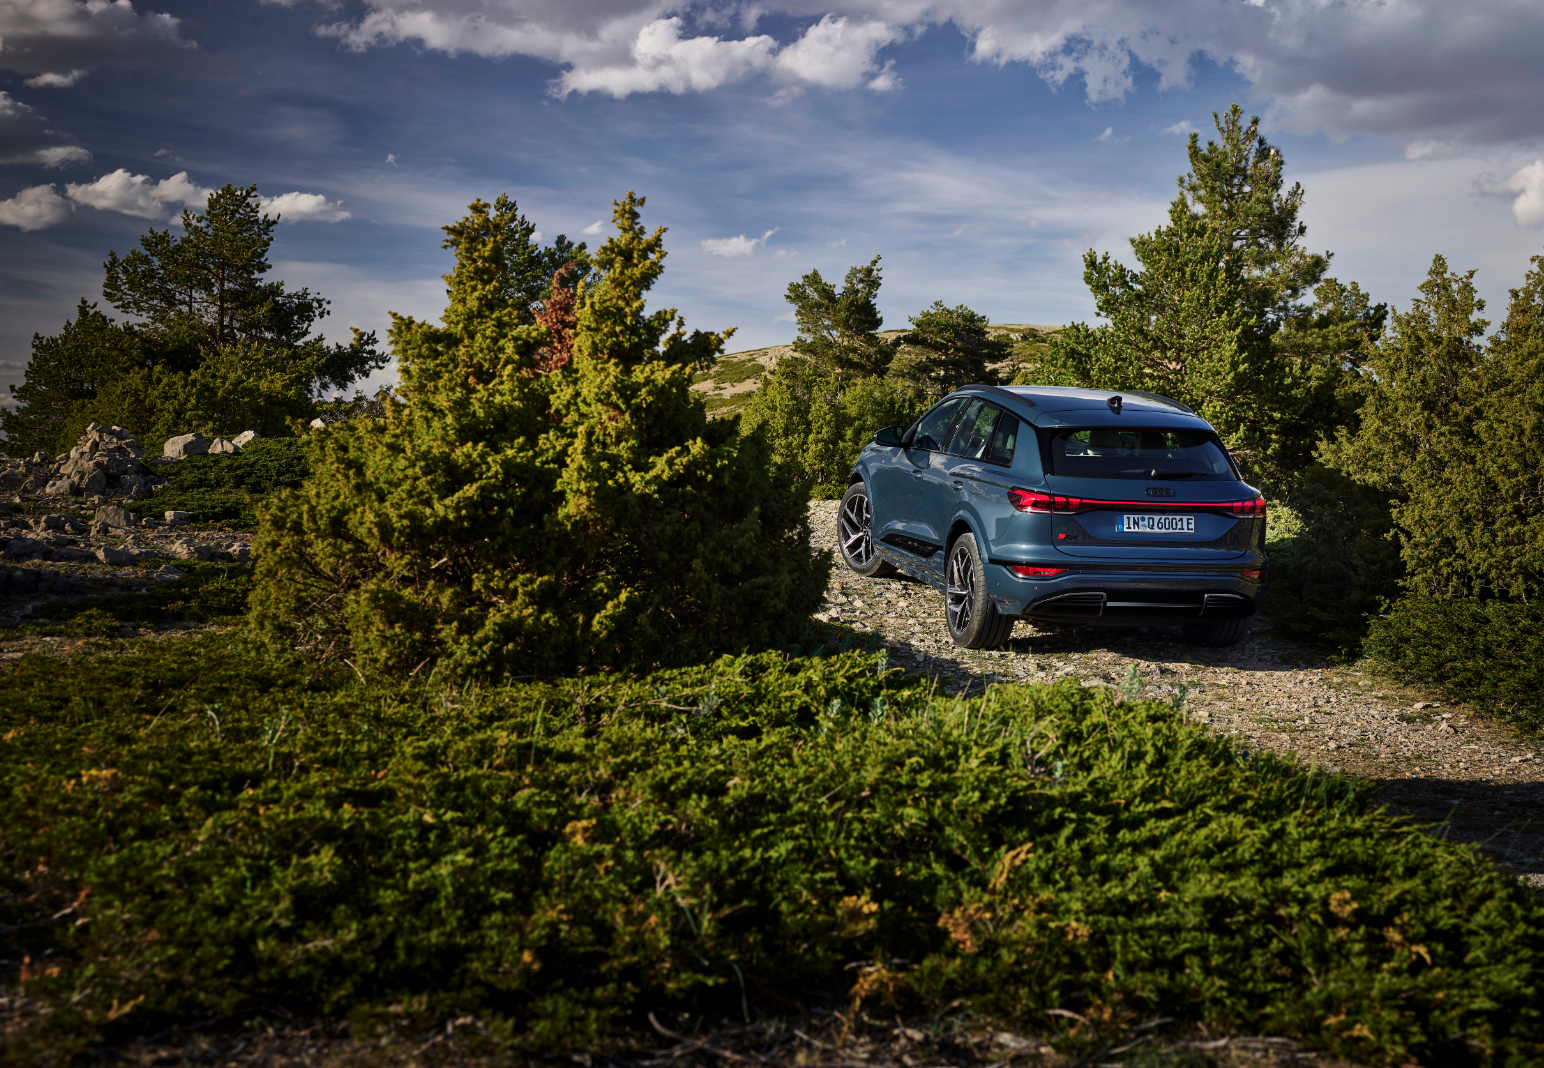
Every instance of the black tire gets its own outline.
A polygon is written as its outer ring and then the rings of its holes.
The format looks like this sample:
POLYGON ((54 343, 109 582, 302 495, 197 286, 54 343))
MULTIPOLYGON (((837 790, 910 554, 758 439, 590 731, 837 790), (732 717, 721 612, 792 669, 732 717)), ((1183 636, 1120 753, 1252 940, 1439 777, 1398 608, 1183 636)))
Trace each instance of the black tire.
POLYGON ((1250 620, 1248 616, 1239 619, 1209 623, 1186 624, 1181 627, 1186 640, 1192 644, 1210 647, 1229 647, 1237 645, 1250 634, 1250 620))
POLYGON ((973 535, 965 534, 955 541, 949 550, 945 602, 946 627, 955 643, 969 649, 991 649, 1005 644, 1011 635, 1015 619, 999 613, 987 593, 985 570, 973 535))
POLYGON ((898 570, 879 556, 874 547, 871 528, 872 516, 866 485, 862 481, 853 483, 842 497, 838 512, 838 545, 844 564, 853 572, 863 577, 880 577, 894 573, 898 570))

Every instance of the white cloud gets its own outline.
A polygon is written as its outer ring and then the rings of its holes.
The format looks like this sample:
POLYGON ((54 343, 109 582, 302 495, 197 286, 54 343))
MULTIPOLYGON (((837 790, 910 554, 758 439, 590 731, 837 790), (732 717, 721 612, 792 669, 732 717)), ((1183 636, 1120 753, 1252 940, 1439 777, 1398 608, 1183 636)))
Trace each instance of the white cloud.
POLYGON ((1103 132, 1092 140, 1097 142, 1110 142, 1113 138, 1113 126, 1107 126, 1103 132))
POLYGON ((397 166, 397 157, 392 153, 388 153, 385 160, 385 165, 390 166, 397 166))
POLYGON ((183 162, 182 157, 173 150, 165 148, 160 148, 153 154, 155 158, 162 159, 166 159, 171 162, 183 162))
POLYGON ((1405 159, 1411 161, 1429 158, 1443 158, 1452 154, 1453 146, 1449 143, 1437 140, 1427 140, 1408 144, 1404 153, 1405 159))
POLYGON ((50 72, 37 75, 26 79, 23 84, 28 87, 35 88, 67 88, 71 87, 81 80, 87 73, 84 69, 75 69, 64 74, 50 72))
POLYGON ((283 222, 315 221, 333 223, 351 218, 351 214, 341 209, 341 204, 330 200, 319 194, 291 192, 262 199, 262 208, 265 213, 279 216, 283 222))
POLYGON ((147 219, 164 220, 179 213, 182 207, 202 209, 213 190, 196 186, 184 171, 156 183, 147 176, 131 174, 128 170, 120 168, 89 183, 66 185, 66 191, 69 198, 79 204, 147 219))
POLYGON ((41 117, 34 108, 12 98, 8 92, 0 91, 0 163, 37 164, 50 168, 88 161, 92 158, 88 150, 74 142, 74 137, 44 127, 41 117))
POLYGON ((596 220, 595 222, 583 228, 581 233, 587 235, 597 235, 601 233, 603 226, 603 220, 596 220))
POLYGON ((27 81, 28 85, 51 87, 72 85, 86 69, 108 62, 142 59, 168 47, 190 49, 197 45, 181 35, 180 19, 163 13, 136 13, 131 0, 6 0, 0 3, 0 68, 41 76, 27 81), (62 70, 73 72, 66 75, 55 73, 62 70))
POLYGON ((1188 136, 1191 132, 1195 132, 1197 128, 1194 123, 1188 120, 1182 120, 1168 127, 1164 128, 1162 132, 1166 134, 1175 134, 1184 136, 1188 136))
POLYGON ((70 202, 56 193, 53 185, 40 185, 23 190, 8 200, 0 201, 0 224, 14 226, 24 231, 43 229, 59 224, 69 218, 72 208, 70 202))
POLYGON ((774 228, 767 231, 758 238, 750 238, 743 234, 732 238, 714 239, 706 239, 701 242, 703 250, 709 254, 730 258, 750 257, 758 247, 764 247, 767 241, 778 230, 774 228))
POLYGON ((717 37, 681 38, 682 19, 672 18, 653 21, 640 30, 625 60, 614 64, 564 73, 555 90, 562 96, 572 92, 602 91, 619 98, 638 92, 665 90, 676 93, 714 89, 726 83, 740 80, 770 64, 776 43, 773 38, 763 35, 740 41, 724 41, 717 37))
POLYGON ((797 82, 837 89, 852 89, 864 85, 877 89, 893 89, 899 84, 888 65, 876 74, 876 57, 879 49, 904 37, 904 31, 875 20, 856 20, 828 14, 776 55, 776 68, 797 82))
POLYGON ((1515 222, 1521 227, 1544 227, 1544 159, 1538 159, 1520 168, 1507 178, 1497 181, 1485 174, 1477 181, 1476 186, 1482 195, 1512 199, 1512 211, 1515 222))
POLYGON ((1029 65, 1055 87, 1079 81, 1089 102, 1118 101, 1132 91, 1139 66, 1157 71, 1161 89, 1189 86, 1197 57, 1234 70, 1248 80, 1274 123, 1302 131, 1387 134, 1412 143, 1495 144, 1544 138, 1544 63, 1544 5, 1528 0, 1248 0, 1226 3, 1209 0, 834 0, 761 0, 753 4, 719 4, 701 11, 675 0, 365 0, 362 15, 317 28, 356 49, 411 43, 430 50, 491 56, 528 55, 560 65, 557 92, 701 91, 757 75, 777 76, 792 92, 803 86, 891 89, 900 83, 888 60, 880 67, 880 49, 938 24, 951 23, 971 40, 971 58, 984 63, 1029 65), (759 17, 771 15, 818 19, 793 41, 751 33, 759 17), (694 36, 691 27, 711 27, 718 36, 694 36), (736 11, 743 38, 733 39, 736 11))

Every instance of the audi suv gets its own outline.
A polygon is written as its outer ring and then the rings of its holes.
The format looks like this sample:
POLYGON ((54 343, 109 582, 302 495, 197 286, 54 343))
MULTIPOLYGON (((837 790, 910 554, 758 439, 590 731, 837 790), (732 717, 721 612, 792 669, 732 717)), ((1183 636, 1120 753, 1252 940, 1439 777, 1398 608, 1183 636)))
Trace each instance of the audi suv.
POLYGON ((970 385, 950 394, 909 427, 881 428, 859 456, 839 508, 839 544, 845 566, 863 577, 903 572, 944 592, 947 629, 955 642, 969 648, 993 648, 1006 642, 1017 619, 1119 626, 1180 626, 1189 641, 1227 647, 1245 638, 1264 587, 1266 506, 1260 491, 1247 484, 1213 428, 1184 404, 1155 394, 1052 387, 970 385))

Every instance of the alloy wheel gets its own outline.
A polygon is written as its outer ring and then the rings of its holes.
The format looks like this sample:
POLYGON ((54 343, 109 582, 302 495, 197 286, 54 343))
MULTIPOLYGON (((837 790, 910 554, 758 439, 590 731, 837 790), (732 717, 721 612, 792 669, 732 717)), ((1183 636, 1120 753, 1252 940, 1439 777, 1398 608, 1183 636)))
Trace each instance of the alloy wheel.
POLYGON ((849 495, 843 507, 840 522, 841 549, 850 563, 858 568, 868 567, 874 555, 871 534, 871 513, 868 498, 864 493, 849 495))
POLYGON ((973 617, 976 596, 974 562, 968 549, 962 545, 955 549, 949 564, 946 594, 946 616, 951 629, 955 634, 963 633, 969 626, 973 617))

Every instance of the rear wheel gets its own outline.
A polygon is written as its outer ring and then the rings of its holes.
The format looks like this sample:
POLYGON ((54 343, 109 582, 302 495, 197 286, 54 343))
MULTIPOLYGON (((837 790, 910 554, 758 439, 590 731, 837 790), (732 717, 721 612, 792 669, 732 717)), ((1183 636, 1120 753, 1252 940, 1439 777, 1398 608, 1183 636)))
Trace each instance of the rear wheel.
POLYGON ((894 573, 897 569, 879 556, 873 546, 871 508, 866 485, 860 481, 850 486, 841 500, 838 518, 838 541, 843 561, 850 570, 863 577, 878 577, 894 573))
POLYGON ((955 541, 950 551, 945 599, 946 623, 951 637, 957 644, 969 649, 986 649, 998 647, 1006 642, 1011 634, 1015 620, 999 613, 987 593, 984 568, 973 534, 965 534, 955 541))
POLYGON ((1237 645, 1248 636, 1250 629, 1250 621, 1248 617, 1238 619, 1208 623, 1187 624, 1182 626, 1182 631, 1187 641, 1193 644, 1211 647, 1229 647, 1237 645))

